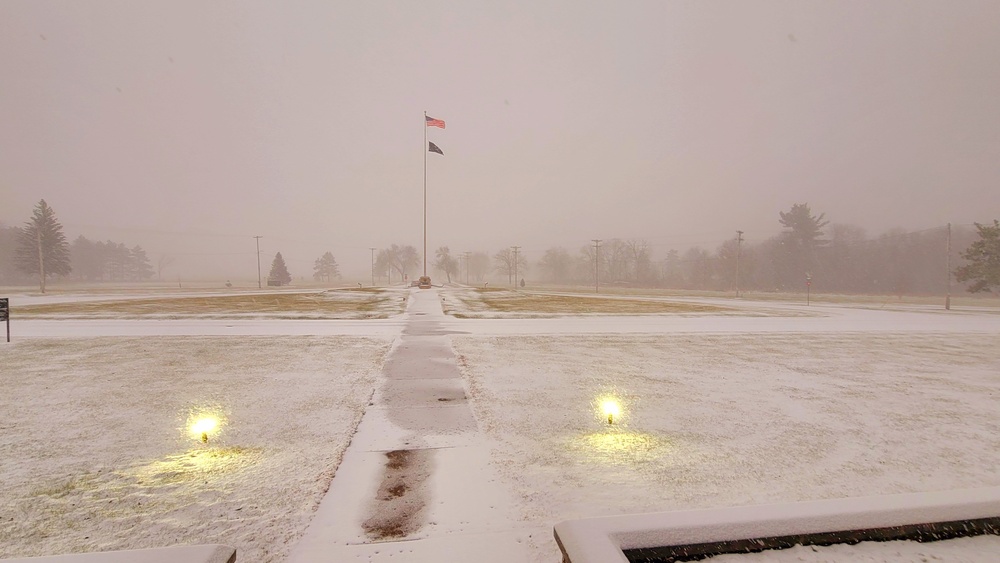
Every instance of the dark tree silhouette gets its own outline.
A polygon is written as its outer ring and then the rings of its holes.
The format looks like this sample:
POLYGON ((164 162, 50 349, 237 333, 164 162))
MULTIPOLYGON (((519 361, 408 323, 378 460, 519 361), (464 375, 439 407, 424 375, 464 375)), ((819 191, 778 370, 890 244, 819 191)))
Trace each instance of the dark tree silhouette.
POLYGON ((973 282, 968 288, 969 292, 993 291, 995 287, 1000 289, 1000 221, 994 220, 993 225, 975 223, 980 239, 974 242, 962 253, 962 257, 970 262, 956 269, 955 274, 957 281, 962 282, 972 281, 973 282))
POLYGON ((815 271, 818 264, 818 250, 829 242, 822 238, 822 230, 829 222, 824 220, 825 214, 813 216, 808 204, 794 204, 788 212, 779 212, 779 222, 786 230, 779 235, 776 248, 780 251, 774 256, 777 276, 780 284, 786 287, 798 287, 807 274, 815 271))
POLYGON ((286 285, 290 283, 292 278, 288 271, 284 259, 279 251, 275 256, 268 277, 268 285, 286 285))
POLYGON ((341 276, 339 271, 339 267, 334 257, 331 252, 326 252, 314 262, 314 272, 313 276, 316 281, 325 281, 328 283, 334 278, 339 279, 341 276))
POLYGON ((433 264, 434 268, 445 273, 449 283, 451 283, 453 274, 457 276, 459 268, 459 263, 457 259, 451 256, 449 247, 444 246, 438 248, 436 252, 436 260, 433 264))
POLYGON ((67 240, 62 231, 62 226, 56 219, 53 211, 43 199, 36 205, 32 217, 21 230, 15 255, 15 266, 26 274, 39 274, 40 292, 45 293, 46 277, 67 275, 71 270, 70 259, 67 240))

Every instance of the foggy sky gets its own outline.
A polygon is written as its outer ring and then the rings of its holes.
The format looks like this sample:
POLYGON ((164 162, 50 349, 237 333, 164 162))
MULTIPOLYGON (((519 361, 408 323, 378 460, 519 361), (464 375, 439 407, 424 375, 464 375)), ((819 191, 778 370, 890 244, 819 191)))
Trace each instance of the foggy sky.
POLYGON ((0 224, 21 225, 41 197, 53 207, 69 235, 142 245, 154 259, 165 252, 178 256, 176 271, 245 279, 256 277, 253 235, 260 235, 265 272, 275 251, 282 251, 294 276, 310 276, 313 259, 330 249, 348 276, 369 271, 370 247, 422 243, 423 112, 447 122, 447 130, 430 128, 427 135, 446 155, 428 154, 428 251, 447 244, 455 253, 521 245, 532 262, 553 244, 575 251, 593 238, 644 238, 657 256, 697 244, 713 249, 740 228, 753 243, 779 232, 778 212, 803 201, 833 222, 858 224, 874 235, 893 227, 914 229, 991 220, 1000 215, 1000 9, 999 2, 499 2, 142 2, 1 0, 0 5, 0 224))

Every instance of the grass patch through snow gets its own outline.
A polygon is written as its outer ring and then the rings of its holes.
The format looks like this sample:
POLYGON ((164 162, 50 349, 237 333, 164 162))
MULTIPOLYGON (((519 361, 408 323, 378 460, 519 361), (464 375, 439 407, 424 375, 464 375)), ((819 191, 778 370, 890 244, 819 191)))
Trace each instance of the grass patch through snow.
POLYGON ((248 294, 169 297, 82 302, 70 302, 21 306, 12 312, 12 317, 70 316, 78 318, 105 318, 182 317, 193 316, 213 318, 235 316, 281 316, 287 318, 314 318, 325 319, 348 318, 385 318, 402 312, 405 304, 392 292, 380 289, 366 288, 316 292, 278 293, 252 293, 248 294))
POLYGON ((447 312, 459 318, 480 316, 475 313, 514 313, 552 315, 604 314, 617 315, 656 314, 716 314, 737 312, 733 309, 714 305, 649 299, 634 299, 593 295, 581 295, 577 296, 529 293, 492 288, 488 289, 481 288, 468 292, 456 293, 457 298, 467 307, 467 312, 449 308, 447 312))

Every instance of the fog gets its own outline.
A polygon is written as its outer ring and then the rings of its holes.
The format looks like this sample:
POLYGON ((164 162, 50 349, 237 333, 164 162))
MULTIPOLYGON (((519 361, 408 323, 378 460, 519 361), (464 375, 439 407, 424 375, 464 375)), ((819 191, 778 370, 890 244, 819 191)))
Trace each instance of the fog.
POLYGON ((427 248, 490 252, 516 244, 533 261, 554 245, 575 251, 595 238, 645 239, 660 258, 669 248, 716 247, 742 229, 748 242, 760 242, 781 231, 778 214, 801 202, 833 222, 854 224, 874 234, 893 228, 912 230, 993 220, 1000 212, 1000 3, 994 2, 510 2, 140 2, 4 0, 0 5, 0 224, 21 226, 42 197, 53 207, 68 236, 142 245, 153 259, 169 253, 172 277, 256 279, 255 235, 259 235, 264 273, 276 250, 282 252, 294 277, 310 277, 314 259, 331 250, 347 280, 367 280, 372 248, 400 244, 422 247, 423 158, 427 163, 427 248), (447 123, 446 129, 424 128, 424 112, 447 123), (425 153, 425 133, 445 154, 425 153))

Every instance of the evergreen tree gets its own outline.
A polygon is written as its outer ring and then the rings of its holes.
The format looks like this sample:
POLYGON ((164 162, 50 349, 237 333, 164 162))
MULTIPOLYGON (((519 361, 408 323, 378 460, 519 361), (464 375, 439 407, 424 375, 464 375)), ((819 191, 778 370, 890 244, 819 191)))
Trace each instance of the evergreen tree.
POLYGON ((36 205, 32 217, 21 230, 15 256, 15 266, 22 272, 39 275, 40 291, 45 294, 45 285, 47 277, 68 275, 71 269, 67 240, 62 231, 62 226, 56 219, 53 211, 43 199, 36 205))
POLYGON ((292 278, 288 271, 284 259, 279 251, 275 256, 268 277, 268 285, 286 285, 290 283, 292 278))
POLYGON ((15 254, 21 232, 21 229, 17 227, 7 227, 0 223, 0 285, 4 285, 22 283, 27 279, 26 275, 19 271, 15 265, 15 254))
POLYGON ((137 245, 129 251, 128 269, 130 278, 134 281, 143 281, 151 278, 154 272, 147 255, 144 249, 137 245))
POLYGON ((331 252, 326 252, 314 262, 314 272, 313 276, 315 280, 330 282, 332 278, 340 278, 339 266, 331 252))
POLYGON ((669 249, 667 256, 664 260, 663 282, 666 287, 679 288, 683 286, 684 282, 684 278, 683 269, 679 252, 675 249, 669 249))
POLYGON ((1000 221, 994 220, 993 225, 975 223, 980 239, 972 243, 962 254, 962 257, 970 262, 958 268, 955 272, 956 280, 960 282, 972 281, 973 282, 968 288, 969 292, 991 291, 995 288, 1000 288, 1000 221))
POLYGON ((75 278, 82 281, 92 281, 100 278, 103 267, 100 262, 97 255, 97 248, 96 244, 80 234, 70 245, 71 265, 75 278))
POLYGON ((824 220, 825 214, 813 216, 808 204, 794 204, 788 212, 779 212, 779 223, 787 229, 779 236, 777 249, 780 249, 774 260, 780 282, 786 288, 799 287, 808 272, 813 274, 818 264, 818 249, 829 242, 822 238, 822 230, 829 222, 824 220))

